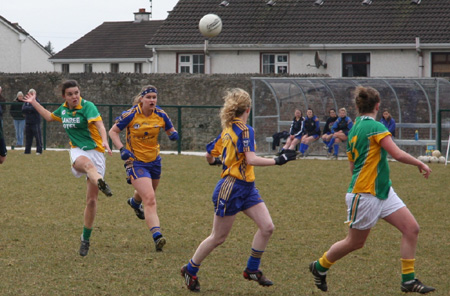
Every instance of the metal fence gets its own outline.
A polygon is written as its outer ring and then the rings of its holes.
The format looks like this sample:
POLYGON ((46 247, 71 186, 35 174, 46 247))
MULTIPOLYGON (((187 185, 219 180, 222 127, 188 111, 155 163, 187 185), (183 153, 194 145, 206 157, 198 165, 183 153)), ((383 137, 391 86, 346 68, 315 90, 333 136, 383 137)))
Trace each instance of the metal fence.
MULTIPOLYGON (((178 132, 180 137, 177 142, 168 141, 168 137, 162 136, 166 134, 160 132, 159 141, 164 150, 174 150, 180 153, 183 151, 204 151, 206 144, 217 136, 221 131, 219 115, 219 110, 222 106, 161 105, 160 107, 169 115, 175 128, 178 132)), ((69 140, 61 124, 55 123, 49 123, 42 119, 42 129, 43 145, 44 149, 49 148, 69 148, 69 140)), ((130 108, 130 105, 95 104, 101 113, 107 132, 113 125, 116 117, 120 115, 122 111, 130 108)), ((7 108, 3 112, 3 128, 7 145, 15 146, 15 132, 13 120, 9 113, 9 106, 14 102, 6 102, 1 104, 7 108)), ((50 111, 56 110, 61 104, 59 103, 42 103, 43 106, 50 111)), ((121 133, 122 142, 125 142, 125 133, 121 133)), ((111 139, 109 143, 112 148, 111 139)))

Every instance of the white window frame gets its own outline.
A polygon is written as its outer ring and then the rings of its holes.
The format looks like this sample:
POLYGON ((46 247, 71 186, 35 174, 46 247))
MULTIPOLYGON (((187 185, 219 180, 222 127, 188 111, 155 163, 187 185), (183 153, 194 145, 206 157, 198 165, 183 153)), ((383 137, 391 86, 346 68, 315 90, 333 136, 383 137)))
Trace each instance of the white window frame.
POLYGON ((262 53, 261 56, 261 73, 264 74, 288 74, 289 72, 289 54, 287 53, 262 53), (267 63, 265 57, 273 57, 273 63, 267 63), (266 68, 273 66, 273 71, 270 70, 270 68, 267 72, 266 68))
POLYGON ((204 54, 179 54, 178 57, 178 70, 177 68, 178 73, 205 73, 205 59, 204 54), (199 62, 199 63, 194 64, 194 58, 195 56, 199 58, 199 60, 203 59, 203 63, 199 62), (194 72, 194 67, 198 67, 203 70, 194 72))

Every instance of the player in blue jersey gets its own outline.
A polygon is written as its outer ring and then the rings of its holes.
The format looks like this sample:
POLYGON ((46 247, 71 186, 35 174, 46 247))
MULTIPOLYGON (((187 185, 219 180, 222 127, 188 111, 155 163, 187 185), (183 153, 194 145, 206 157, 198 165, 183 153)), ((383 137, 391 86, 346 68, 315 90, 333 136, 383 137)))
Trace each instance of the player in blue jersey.
POLYGON ((253 280, 264 286, 270 286, 274 283, 265 277, 259 268, 261 258, 272 234, 274 227, 270 214, 255 185, 254 166, 282 165, 296 157, 295 151, 287 150, 281 155, 274 159, 269 159, 256 156, 255 151, 255 138, 253 128, 246 123, 250 113, 251 99, 248 93, 241 89, 231 89, 224 97, 225 102, 220 114, 223 131, 214 141, 207 145, 206 159, 209 164, 222 166, 221 178, 217 184, 213 194, 212 200, 215 208, 215 212, 212 233, 198 247, 191 260, 181 268, 181 274, 189 290, 196 292, 200 291, 200 285, 198 280, 197 273, 203 260, 217 247, 223 243, 231 230, 237 214, 241 211, 254 221, 258 228, 252 243, 250 256, 243 274, 244 278, 248 280, 253 280))
POLYGON ((121 158, 125 161, 127 180, 135 189, 134 197, 128 199, 128 203, 134 210, 139 219, 144 219, 152 235, 155 245, 156 251, 161 251, 166 242, 165 238, 161 232, 159 219, 157 213, 156 197, 155 192, 159 184, 161 172, 161 167, 160 146, 158 142, 158 135, 161 129, 164 129, 170 140, 174 141, 178 140, 178 134, 173 125, 169 117, 161 108, 157 106, 157 96, 158 92, 155 86, 149 85, 144 87, 136 97, 134 106, 124 112, 117 118, 116 122, 109 132, 110 137, 116 147, 120 149, 121 158), (119 134, 124 128, 126 131, 126 147, 122 144, 119 134))
POLYGON ((106 168, 104 152, 106 151, 111 155, 111 150, 107 141, 107 135, 102 118, 97 108, 93 103, 82 98, 80 92, 80 87, 77 81, 73 80, 67 80, 61 85, 62 96, 66 102, 53 112, 46 110, 36 99, 36 92, 29 92, 23 100, 31 104, 46 121, 57 121, 61 123, 70 139, 70 155, 72 167, 72 172, 76 177, 87 176, 87 184, 86 205, 84 213, 84 224, 79 253, 82 256, 87 256, 90 246, 90 238, 97 210, 98 193, 100 189, 105 195, 110 196, 113 194, 104 179, 105 169, 106 168))
POLYGON ((328 149, 328 155, 326 156, 331 156, 332 151, 333 153, 332 158, 337 160, 339 151, 339 143, 344 142, 348 139, 348 134, 352 127, 353 123, 351 119, 347 116, 347 112, 345 108, 339 108, 339 116, 333 125, 331 129, 332 133, 332 137, 330 141, 327 145, 328 149))
MULTIPOLYGON (((432 170, 425 164, 402 150, 393 142, 391 134, 383 124, 375 120, 380 107, 380 96, 377 90, 370 87, 358 86, 355 91, 355 100, 360 116, 356 120, 355 124, 348 134, 347 151, 352 177, 346 197, 349 230, 346 238, 333 244, 327 252, 319 259, 311 263, 309 268, 314 277, 315 284, 321 291, 327 291, 326 275, 329 268, 338 260, 350 253, 363 247, 372 227, 374 227, 379 219, 383 219, 398 229, 402 235, 400 247, 402 271, 401 292, 417 292, 423 294, 436 290, 421 283, 415 276, 414 262, 419 230, 419 226, 411 212, 397 195, 391 185, 389 165, 387 159, 387 153, 400 162, 416 166, 426 179, 432 170)), ((393 293, 386 290, 386 294, 393 293)))

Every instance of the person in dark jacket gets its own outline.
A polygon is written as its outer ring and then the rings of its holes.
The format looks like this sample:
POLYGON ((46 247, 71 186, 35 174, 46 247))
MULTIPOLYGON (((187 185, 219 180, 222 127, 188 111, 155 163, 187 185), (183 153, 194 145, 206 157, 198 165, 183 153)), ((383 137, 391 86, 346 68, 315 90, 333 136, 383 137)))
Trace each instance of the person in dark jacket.
POLYGON ((19 91, 14 102, 10 107, 10 114, 13 119, 14 123, 16 139, 16 146, 20 147, 23 146, 24 131, 25 125, 25 118, 23 113, 22 112, 23 101, 22 103, 23 96, 23 92, 19 91))
POLYGON ((320 122, 318 118, 314 114, 313 110, 310 108, 308 108, 307 113, 307 115, 304 121, 304 129, 303 133, 304 133, 303 137, 302 137, 299 151, 300 151, 302 157, 305 157, 305 154, 310 144, 319 139, 321 133, 320 128, 320 122))
POLYGON ((7 151, 5 142, 4 138, 2 122, 0 120, 0 164, 2 164, 6 159, 7 151))
MULTIPOLYGON (((31 147, 33 142, 33 138, 37 139, 36 140, 36 154, 38 155, 42 154, 42 144, 41 129, 40 125, 41 121, 41 116, 31 104, 25 101, 22 108, 22 112, 25 116, 25 154, 31 154, 31 147)), ((37 92, 33 89, 30 89, 28 93, 33 94, 37 92)), ((39 102, 38 98, 35 100, 39 102)))
POLYGON ((0 122, 2 122, 3 118, 3 112, 7 111, 6 110, 6 108, 2 103, 6 101, 2 94, 2 88, 0 85, 0 122))
POLYGON ((329 112, 329 117, 326 121, 323 131, 322 138, 324 145, 325 143, 324 149, 328 150, 328 146, 327 146, 331 140, 333 136, 332 132, 331 130, 334 123, 337 119, 337 114, 335 109, 330 109, 329 112))

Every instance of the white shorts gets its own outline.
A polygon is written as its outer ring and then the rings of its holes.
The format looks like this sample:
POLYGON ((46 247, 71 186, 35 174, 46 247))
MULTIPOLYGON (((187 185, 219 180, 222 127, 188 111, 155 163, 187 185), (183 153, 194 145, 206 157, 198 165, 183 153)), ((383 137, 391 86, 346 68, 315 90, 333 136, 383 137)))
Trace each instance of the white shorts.
POLYGON ((349 223, 349 227, 360 230, 365 230, 374 227, 379 219, 386 217, 405 206, 404 202, 400 199, 391 186, 386 200, 382 200, 368 193, 347 193, 346 196, 347 211, 348 217, 346 223, 349 223))
POLYGON ((73 168, 73 164, 79 156, 84 156, 90 159, 93 163, 97 169, 97 172, 103 177, 104 177, 106 165, 105 164, 105 158, 104 153, 102 153, 96 150, 88 150, 86 151, 79 148, 71 148, 69 154, 70 152, 71 163, 72 167, 71 167, 73 175, 78 178, 86 174, 78 171, 73 168))

